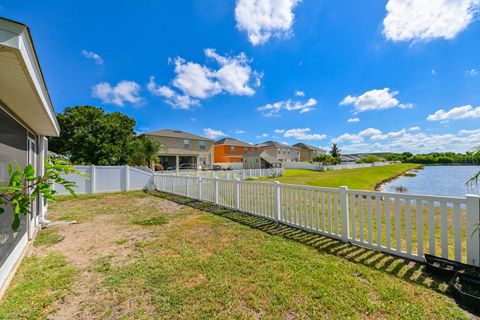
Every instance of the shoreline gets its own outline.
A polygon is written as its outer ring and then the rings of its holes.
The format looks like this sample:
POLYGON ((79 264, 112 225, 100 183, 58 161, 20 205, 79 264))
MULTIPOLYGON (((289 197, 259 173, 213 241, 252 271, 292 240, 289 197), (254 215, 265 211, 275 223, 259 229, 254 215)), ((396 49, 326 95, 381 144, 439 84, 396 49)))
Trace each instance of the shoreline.
POLYGON ((377 183, 374 188, 374 191, 382 191, 381 189, 383 185, 396 179, 401 176, 402 176, 407 172, 413 170, 417 170, 422 169, 427 165, 422 164, 418 164, 418 166, 414 168, 410 169, 408 169, 396 175, 385 179, 377 183))

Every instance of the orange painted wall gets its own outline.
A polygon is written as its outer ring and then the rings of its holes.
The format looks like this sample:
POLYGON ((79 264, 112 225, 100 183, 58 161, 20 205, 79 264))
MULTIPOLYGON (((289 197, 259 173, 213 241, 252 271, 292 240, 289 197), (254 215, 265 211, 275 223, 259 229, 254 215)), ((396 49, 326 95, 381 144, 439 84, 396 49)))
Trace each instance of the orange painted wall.
MULTIPOLYGON (((231 146, 229 145, 215 145, 214 148, 214 163, 223 163, 242 162, 243 160, 243 156, 245 153, 245 148, 247 147, 239 146, 235 146, 235 149, 233 153, 231 151, 231 146), (236 156, 237 157, 232 157, 232 156, 236 156)), ((249 151, 253 148, 253 150, 257 150, 259 148, 254 147, 249 147, 249 151)))

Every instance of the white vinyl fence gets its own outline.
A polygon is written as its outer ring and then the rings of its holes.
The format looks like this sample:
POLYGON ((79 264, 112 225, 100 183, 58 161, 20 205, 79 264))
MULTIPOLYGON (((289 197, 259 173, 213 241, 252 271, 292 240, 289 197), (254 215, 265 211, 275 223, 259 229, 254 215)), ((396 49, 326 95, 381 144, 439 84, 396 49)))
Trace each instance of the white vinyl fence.
MULTIPOLYGON (((88 194, 108 192, 115 192, 139 190, 147 189, 153 182, 153 173, 150 171, 128 166, 95 166, 75 166, 75 169, 87 175, 87 177, 83 177, 76 174, 71 174, 64 177, 67 180, 75 182, 78 187, 74 190, 78 194, 88 194)), ((61 195, 70 194, 60 185, 54 183, 54 189, 61 195)))
POLYGON ((188 171, 172 172, 156 173, 162 175, 186 176, 193 177, 197 177, 212 178, 216 177, 220 179, 239 179, 243 180, 248 179, 264 177, 273 177, 280 176, 284 174, 284 168, 271 168, 267 169, 244 169, 240 170, 214 171, 188 171))
POLYGON ((157 190, 209 202, 297 228, 413 260, 424 261, 424 252, 472 265, 480 265, 480 240, 479 233, 474 231, 480 220, 480 196, 468 195, 462 198, 429 196, 350 190, 344 186, 339 189, 269 183, 199 177, 164 175, 155 175, 154 182, 157 190))
MULTIPOLYGON (((146 167, 114 166, 75 166, 75 169, 87 175, 87 177, 83 177, 76 174, 71 174, 64 177, 65 179, 75 182, 78 187, 74 190, 78 194, 88 194, 110 192, 116 192, 140 190, 148 189, 150 185, 153 185, 153 174, 151 170, 146 167)), ((199 171, 172 173, 164 173, 164 175, 196 176, 209 177, 216 177, 226 179, 236 179, 234 178, 244 179, 264 177, 274 177, 284 174, 283 168, 276 168, 274 169, 260 169, 221 171, 199 171)), ((54 184, 54 188, 60 196, 69 194, 60 184, 54 184)))

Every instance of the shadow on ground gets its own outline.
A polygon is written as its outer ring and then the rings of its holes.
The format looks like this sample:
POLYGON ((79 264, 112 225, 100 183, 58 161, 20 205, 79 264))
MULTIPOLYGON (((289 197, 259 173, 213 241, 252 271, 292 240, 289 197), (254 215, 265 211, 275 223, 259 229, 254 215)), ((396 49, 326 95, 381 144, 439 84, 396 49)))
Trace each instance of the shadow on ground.
MULTIPOLYGON (((445 279, 441 279, 428 274, 424 269, 424 264, 414 261, 394 256, 340 241, 316 234, 311 233, 265 219, 196 200, 176 195, 169 194, 156 191, 146 193, 196 209, 211 213, 264 232, 298 242, 316 249, 320 252, 331 254, 385 273, 415 284, 420 285, 444 294, 448 293, 445 279)), ((460 305, 464 310, 465 306, 460 305)))

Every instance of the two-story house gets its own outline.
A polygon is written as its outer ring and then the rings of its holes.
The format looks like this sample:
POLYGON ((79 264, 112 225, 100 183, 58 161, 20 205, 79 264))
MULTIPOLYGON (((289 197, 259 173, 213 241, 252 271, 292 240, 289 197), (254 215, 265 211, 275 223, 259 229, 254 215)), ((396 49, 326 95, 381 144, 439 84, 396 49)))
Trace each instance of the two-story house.
POLYGON ((308 161, 312 160, 317 157, 326 153, 327 152, 323 149, 310 145, 303 143, 297 143, 292 146, 296 147, 300 149, 300 160, 303 161, 308 161))
POLYGON ((300 161, 300 149, 296 147, 274 141, 268 141, 263 143, 255 145, 258 149, 263 150, 269 150, 269 154, 273 157, 280 162, 295 162, 300 161))
POLYGON ((248 143, 232 138, 224 138, 215 142, 214 147, 214 164, 219 165, 225 168, 240 169, 243 167, 243 158, 245 154, 249 154, 259 149, 258 148, 248 143))
POLYGON ((154 139, 161 143, 164 147, 159 154, 160 158, 160 163, 165 170, 200 169, 211 168, 213 159, 213 140, 194 134, 179 130, 163 129, 147 133, 144 135, 154 139))

